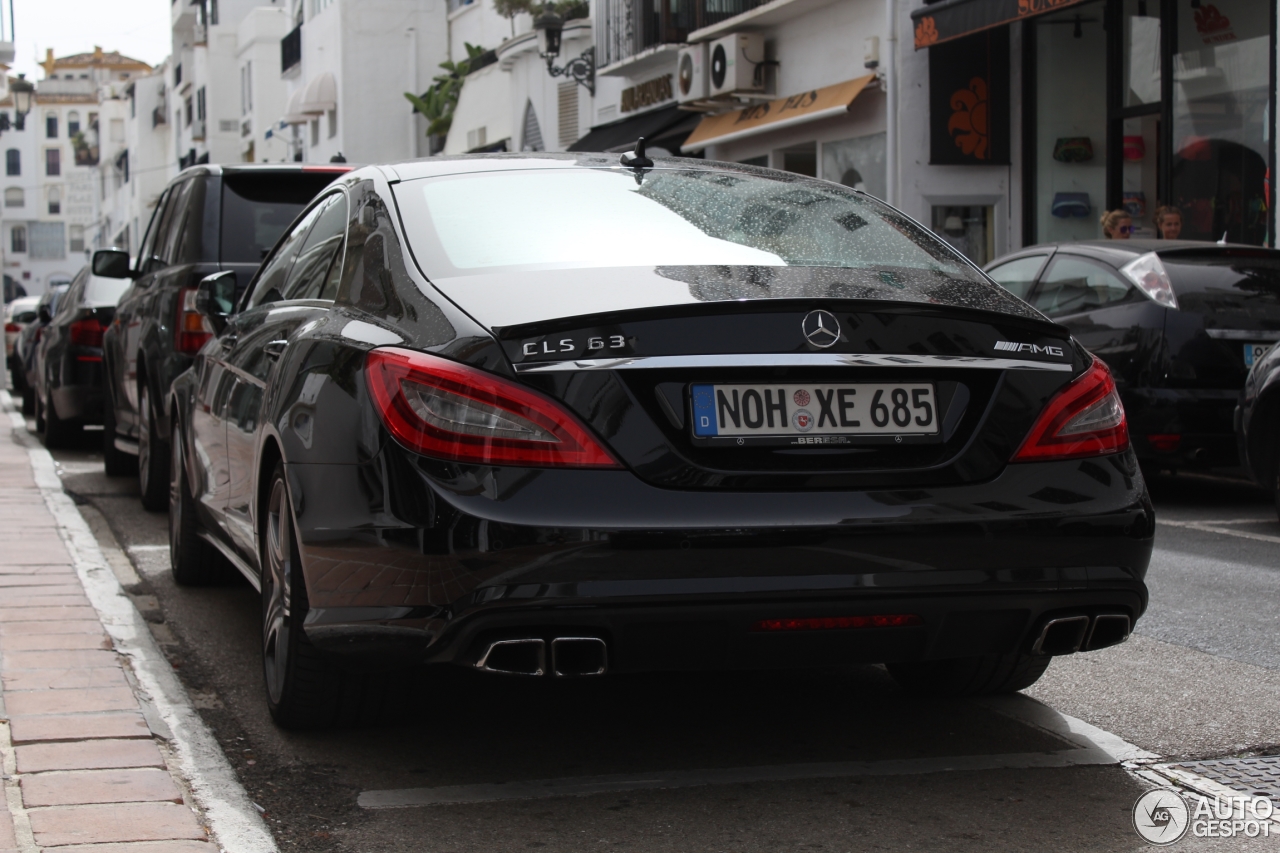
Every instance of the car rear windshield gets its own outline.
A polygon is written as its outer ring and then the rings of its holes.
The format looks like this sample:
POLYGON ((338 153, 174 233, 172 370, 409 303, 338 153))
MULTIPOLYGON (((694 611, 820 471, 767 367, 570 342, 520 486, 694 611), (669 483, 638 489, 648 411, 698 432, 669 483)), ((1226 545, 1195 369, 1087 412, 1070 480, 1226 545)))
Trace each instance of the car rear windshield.
POLYGON ((1243 253, 1216 252, 1197 255, 1162 255, 1161 260, 1167 270, 1181 310, 1215 316, 1217 326, 1249 328, 1251 323, 1263 319, 1280 319, 1280 253, 1253 252, 1243 253))
POLYGON ((629 170, 581 169, 537 169, 474 173, 421 179, 395 187, 414 253, 429 277, 461 276, 504 271, 633 266, 779 266, 911 270, 990 285, 931 234, 906 217, 864 195, 825 182, 726 171, 656 170, 640 176, 629 170))
POLYGON ((308 203, 336 177, 333 173, 297 172, 272 173, 250 172, 223 175, 220 258, 222 263, 260 263, 284 231, 308 203))

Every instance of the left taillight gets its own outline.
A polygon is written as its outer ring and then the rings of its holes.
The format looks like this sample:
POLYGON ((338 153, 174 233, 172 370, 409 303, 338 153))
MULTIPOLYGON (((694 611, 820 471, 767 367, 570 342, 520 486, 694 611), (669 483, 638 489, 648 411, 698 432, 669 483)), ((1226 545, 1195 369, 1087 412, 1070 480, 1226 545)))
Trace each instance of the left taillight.
POLYGON ((70 340, 73 345, 94 348, 101 348, 103 344, 103 335, 107 327, 96 318, 89 318, 72 322, 69 327, 70 340))
POLYGON ((1088 369, 1059 392, 1049 401, 1011 461, 1016 462, 1059 460, 1100 456, 1123 451, 1130 447, 1126 416, 1113 377, 1104 363, 1095 358, 1088 369))
POLYGON ((183 287, 178 294, 178 309, 175 324, 175 351, 185 355, 195 355, 212 336, 212 331, 205 317, 196 310, 197 287, 183 287))
POLYGON ((16 323, 10 322, 5 324, 5 332, 8 334, 14 334, 19 333, 22 329, 22 327, 16 323))
POLYGON ((380 418, 394 438, 408 449, 429 457, 479 464, 539 467, 616 468, 622 467, 574 416, 551 399, 501 377, 433 355, 396 348, 382 348, 369 351, 364 371, 380 418))

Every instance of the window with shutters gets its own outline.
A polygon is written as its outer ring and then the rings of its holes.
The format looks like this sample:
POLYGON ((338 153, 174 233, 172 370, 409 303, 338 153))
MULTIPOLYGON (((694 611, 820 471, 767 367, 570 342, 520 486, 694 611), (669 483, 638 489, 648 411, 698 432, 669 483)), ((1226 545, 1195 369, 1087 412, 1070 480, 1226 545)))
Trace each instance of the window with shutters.
POLYGON ((4 207, 9 208, 20 208, 25 206, 25 194, 23 189, 19 187, 10 187, 5 189, 4 194, 4 207))
POLYGON ((11 229, 11 251, 14 253, 25 253, 27 250, 27 234, 25 226, 16 226, 11 229))
POLYGON ((560 147, 565 148, 578 140, 578 97, 579 87, 576 82, 559 83, 558 90, 558 139, 560 147))

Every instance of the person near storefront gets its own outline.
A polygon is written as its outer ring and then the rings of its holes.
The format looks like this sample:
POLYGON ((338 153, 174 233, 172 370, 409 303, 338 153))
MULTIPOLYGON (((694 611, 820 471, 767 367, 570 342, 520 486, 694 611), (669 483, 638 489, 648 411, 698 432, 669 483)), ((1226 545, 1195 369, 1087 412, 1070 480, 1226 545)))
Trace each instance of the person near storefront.
POLYGON ((1179 238, 1182 227, 1182 215, 1179 208, 1165 204, 1157 209, 1155 215, 1155 222, 1159 239, 1174 240, 1179 238))
POLYGON ((1132 219, 1129 213, 1122 209, 1117 209, 1105 212, 1100 219, 1100 223, 1107 239, 1129 239, 1132 232, 1132 219))

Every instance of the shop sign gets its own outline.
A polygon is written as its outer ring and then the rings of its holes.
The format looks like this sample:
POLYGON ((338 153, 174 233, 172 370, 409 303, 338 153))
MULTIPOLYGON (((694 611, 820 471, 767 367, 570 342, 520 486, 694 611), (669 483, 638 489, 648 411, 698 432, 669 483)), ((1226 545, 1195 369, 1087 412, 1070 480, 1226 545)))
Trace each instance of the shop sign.
POLYGON ((1010 102, 1009 87, 1010 57, 1008 28, 986 31, 932 48, 929 54, 929 79, 930 164, 935 165, 1007 165, 1010 161, 1010 102))
POLYGON ((621 94, 620 112, 625 113, 662 103, 674 99, 672 75, 667 74, 643 82, 623 90, 621 94))
POLYGON ((980 31, 1073 6, 1088 0, 969 0, 969 2, 951 2, 940 8, 925 6, 912 13, 914 24, 914 45, 916 49, 927 48, 980 31))

